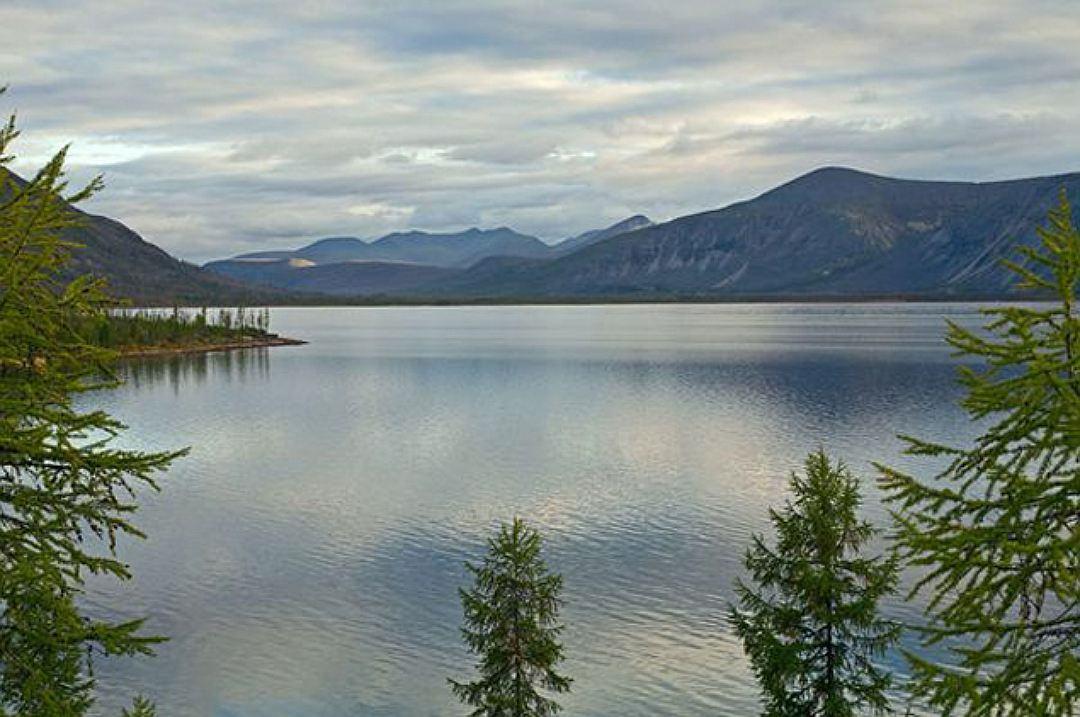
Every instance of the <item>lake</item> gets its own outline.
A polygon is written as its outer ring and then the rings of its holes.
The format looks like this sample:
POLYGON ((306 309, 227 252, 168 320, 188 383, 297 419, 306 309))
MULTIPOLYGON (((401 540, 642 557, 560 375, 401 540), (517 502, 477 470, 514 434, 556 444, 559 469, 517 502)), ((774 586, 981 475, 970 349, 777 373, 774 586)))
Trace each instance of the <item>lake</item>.
MULTIPOLYGON (((114 710, 138 690, 155 699, 163 716, 266 717, 465 714, 448 691, 446 677, 469 678, 472 661, 460 641, 458 587, 468 583, 463 561, 480 559, 495 525, 518 514, 543 530, 548 564, 565 576, 566 671, 576 682, 562 702, 568 715, 738 715, 755 713, 757 689, 724 615, 750 534, 767 528, 767 507, 782 503, 790 471, 821 445, 865 477, 866 516, 881 524, 884 515, 873 484, 873 459, 903 465, 898 432, 961 442, 975 434, 956 402, 955 364, 942 340, 945 318, 976 323, 978 306, 963 304, 782 305, 774 304, 407 308, 285 308, 272 311, 272 329, 311 342, 304 346, 145 361, 125 366, 123 388, 84 398, 132 425, 123 444, 148 449, 193 447, 168 475, 159 494, 146 494, 137 521, 150 538, 121 545, 136 578, 124 586, 93 583, 91 606, 122 606, 123 617, 147 615, 149 630, 171 637, 155 657, 97 662, 104 710, 114 710)), ((914 620, 918 609, 893 599, 888 614, 914 620)))

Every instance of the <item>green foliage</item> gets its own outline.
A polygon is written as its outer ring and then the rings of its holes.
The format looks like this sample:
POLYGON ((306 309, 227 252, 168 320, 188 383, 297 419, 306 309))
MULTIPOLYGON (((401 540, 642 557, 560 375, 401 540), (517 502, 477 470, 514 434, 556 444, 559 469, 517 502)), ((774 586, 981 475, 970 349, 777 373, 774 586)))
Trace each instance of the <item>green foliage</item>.
POLYGON ((153 703, 141 696, 137 696, 134 700, 131 710, 125 709, 122 714, 122 717, 156 717, 156 709, 153 703))
MULTIPOLYGON (((101 185, 97 179, 84 189, 68 195, 63 170, 65 151, 58 152, 29 183, 16 182, 9 173, 0 173, 0 617, 0 716, 68 717, 84 714, 92 703, 94 682, 89 664, 94 654, 118 655, 148 652, 155 639, 139 635, 140 621, 114 623, 89 617, 77 603, 89 572, 127 580, 128 568, 115 557, 116 539, 122 535, 142 535, 130 520, 137 488, 154 485, 154 474, 166 467, 180 453, 142 453, 114 448, 112 441, 125 427, 102 411, 81 411, 72 402, 81 393, 115 385, 108 368, 114 354, 85 340, 79 328, 88 320, 102 316, 109 303, 100 282, 85 277, 66 283, 57 279, 74 246, 61 240, 61 232, 77 221, 67 204, 86 198, 101 185)), ((0 133, 0 165, 11 160, 6 151, 17 135, 13 118, 0 133)))
POLYGON ((956 448, 906 437, 908 454, 946 460, 947 468, 928 483, 882 465, 882 483, 893 505, 900 554, 924 572, 911 594, 927 593, 929 625, 923 630, 924 644, 944 643, 950 656, 945 665, 911 653, 915 693, 948 714, 989 716, 1020 715, 1072 715, 1080 703, 1080 321, 1076 314, 1076 290, 1080 275, 1080 240, 1064 191, 1057 207, 1050 212, 1048 225, 1040 230, 1041 247, 1023 249, 1027 265, 1009 264, 1021 277, 1021 286, 1052 291, 1056 301, 1046 309, 1016 306, 988 309, 986 330, 978 333, 950 323, 947 339, 960 356, 975 360, 977 366, 961 368, 960 379, 967 392, 963 405, 972 418, 990 425, 970 448, 956 448))
POLYGON ((269 309, 226 308, 210 310, 204 307, 199 311, 183 311, 175 307, 172 311, 120 309, 84 316, 72 322, 76 329, 87 341, 101 347, 122 350, 164 347, 220 344, 269 337, 269 309))
POLYGON ((475 708, 470 714, 474 717, 545 717, 559 712, 559 705, 539 690, 561 693, 570 690, 571 680, 555 671, 564 656, 559 637, 562 628, 558 621, 562 577, 549 572, 541 556, 542 536, 516 517, 511 526, 502 525, 497 537, 489 541, 489 552, 480 566, 466 565, 474 577, 474 588, 460 591, 465 619, 462 634, 471 651, 480 658, 476 666, 480 678, 467 684, 450 680, 453 692, 463 703, 475 708))
POLYGON ((869 523, 858 520, 857 512, 861 502, 857 480, 841 462, 833 465, 822 450, 807 456, 804 476, 791 475, 792 498, 782 511, 769 511, 776 533, 776 547, 770 549, 762 536, 756 535, 744 561, 757 587, 753 589, 740 580, 736 585, 740 606, 731 608, 730 619, 743 643, 761 687, 768 717, 837 717, 889 710, 885 693, 890 685, 890 676, 872 663, 899 637, 899 626, 878 616, 878 601, 896 587, 898 566, 893 558, 862 557, 861 549, 876 533, 869 523))

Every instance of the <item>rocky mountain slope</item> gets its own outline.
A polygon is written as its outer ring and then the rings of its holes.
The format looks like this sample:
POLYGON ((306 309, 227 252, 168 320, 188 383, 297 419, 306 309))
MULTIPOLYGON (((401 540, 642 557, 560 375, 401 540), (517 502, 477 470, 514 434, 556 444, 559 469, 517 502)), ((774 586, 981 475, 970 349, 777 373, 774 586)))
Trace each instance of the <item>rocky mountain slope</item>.
POLYGON ((1001 258, 1014 257, 1017 244, 1036 242, 1035 230, 1063 187, 1074 201, 1080 201, 1080 173, 991 183, 942 182, 895 179, 842 168, 826 168, 809 173, 756 198, 718 210, 684 217, 613 238, 517 273, 511 283, 488 277, 455 290, 474 295, 502 295, 509 291, 525 296, 628 297, 647 295, 701 297, 792 295, 851 297, 888 295, 957 296, 997 296, 1012 292, 1013 276, 1001 267, 1001 258))

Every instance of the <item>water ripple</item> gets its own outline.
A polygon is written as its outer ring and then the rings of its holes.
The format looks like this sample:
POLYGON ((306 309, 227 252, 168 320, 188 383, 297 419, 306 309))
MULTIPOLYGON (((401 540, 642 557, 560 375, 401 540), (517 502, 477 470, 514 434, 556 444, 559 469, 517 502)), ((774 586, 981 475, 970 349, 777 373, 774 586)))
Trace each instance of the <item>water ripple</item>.
MULTIPOLYGON (((469 579, 462 563, 480 559, 496 523, 521 514, 544 531, 549 565, 565 574, 567 668, 576 688, 564 701, 568 715, 747 714, 756 710, 756 687, 724 615, 748 537, 766 526, 768 505, 781 501, 788 474, 808 451, 824 444, 866 475, 870 459, 894 459, 897 432, 914 430, 957 441, 971 433, 955 407, 951 364, 940 344, 941 315, 972 318, 972 307, 940 306, 851 307, 606 307, 275 310, 275 329, 313 341, 308 346, 252 355, 213 355, 182 364, 132 365, 125 388, 88 398, 135 426, 125 441, 141 448, 192 444, 194 451, 170 473, 163 494, 147 496, 140 520, 151 539, 122 546, 137 578, 127 587, 95 582, 88 602, 97 612, 116 605, 124 616, 149 615, 149 628, 172 637, 155 659, 102 661, 103 709, 113 712, 135 691, 146 692, 171 716, 441 715, 459 713, 444 680, 467 677, 472 661, 460 642, 457 589, 469 579)), ((883 519, 872 485, 868 484, 867 515, 883 519)), ((913 617, 915 608, 893 603, 891 614, 913 617)))

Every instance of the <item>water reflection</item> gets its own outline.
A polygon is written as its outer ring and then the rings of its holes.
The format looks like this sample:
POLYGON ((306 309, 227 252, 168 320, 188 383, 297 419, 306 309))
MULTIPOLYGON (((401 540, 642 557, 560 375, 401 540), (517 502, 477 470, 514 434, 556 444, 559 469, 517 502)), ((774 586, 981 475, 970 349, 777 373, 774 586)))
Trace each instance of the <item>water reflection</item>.
POLYGON ((249 349, 196 353, 181 353, 122 360, 118 368, 119 378, 136 390, 158 384, 168 385, 174 392, 182 389, 187 384, 202 385, 208 381, 225 383, 270 380, 270 350, 266 348, 247 348, 249 349))
MULTIPOLYGON (((957 408, 952 364, 940 341, 941 311, 973 317, 970 308, 894 307, 804 307, 593 307, 469 309, 293 309, 275 313, 275 330, 312 341, 307 346, 130 363, 125 388, 93 397, 137 429, 126 439, 141 447, 192 446, 193 450, 140 513, 149 541, 123 546, 137 579, 127 587, 102 586, 97 604, 124 606, 124 615, 149 614, 151 628, 173 637, 154 660, 123 660, 100 665, 107 707, 122 704, 133 690, 151 693, 168 715, 429 715, 457 713, 444 681, 471 663, 459 641, 456 588, 467 579, 461 561, 479 556, 493 524, 518 513, 549 535, 549 562, 566 575, 568 672, 577 680, 566 711, 576 715, 749 714, 756 708, 756 688, 722 615, 749 534, 766 527, 766 507, 782 498, 789 472, 822 443, 867 477, 871 459, 898 462, 899 431, 963 441, 972 431, 957 408)), ((883 514, 870 482, 866 513, 880 521, 883 514)), ((889 614, 913 618, 913 608, 894 601, 889 614)))

